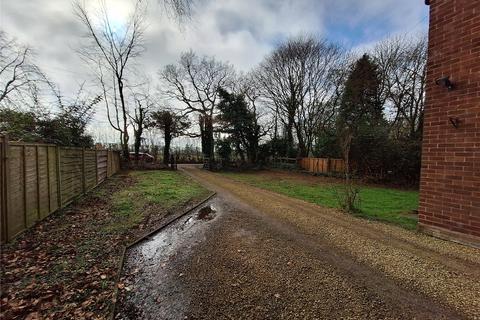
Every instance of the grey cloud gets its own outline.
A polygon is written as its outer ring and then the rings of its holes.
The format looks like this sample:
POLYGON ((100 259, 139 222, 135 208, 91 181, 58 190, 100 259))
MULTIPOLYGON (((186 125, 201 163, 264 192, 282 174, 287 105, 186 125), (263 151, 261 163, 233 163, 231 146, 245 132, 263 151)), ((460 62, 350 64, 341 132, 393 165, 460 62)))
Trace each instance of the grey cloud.
MULTIPOLYGON (((147 50, 139 62, 138 69, 144 69, 147 74, 155 80, 157 70, 177 60, 181 52, 191 48, 201 54, 215 55, 218 59, 227 60, 239 69, 246 71, 258 64, 279 40, 301 32, 323 35, 328 21, 336 21, 354 26, 373 19, 386 19, 395 32, 408 29, 409 25, 415 24, 427 10, 419 0, 405 0, 401 2, 394 0, 321 0, 198 0, 193 18, 180 28, 177 22, 167 18, 160 0, 150 0, 146 38, 147 50)), ((79 58, 75 51, 83 42, 85 31, 74 15, 71 1, 59 0, 38 1, 26 0, 0 0, 0 27, 35 48, 37 52, 37 60, 53 80, 59 83, 65 95, 73 95, 81 82, 91 79, 90 70, 79 58)), ((132 1, 128 0, 107 0, 107 4, 120 8, 124 8, 132 1)), ((102 117, 103 111, 99 110, 97 120, 108 127, 102 117)), ((371 42, 382 35, 372 33, 371 42)), ((90 4, 97 0, 85 0, 90 4)))
POLYGON ((260 31, 258 30, 263 28, 263 24, 258 25, 254 25, 247 17, 241 17, 238 13, 228 10, 218 10, 215 14, 215 19, 220 33, 224 36, 228 36, 229 33, 235 33, 241 31, 247 31, 252 34, 256 34, 260 31))

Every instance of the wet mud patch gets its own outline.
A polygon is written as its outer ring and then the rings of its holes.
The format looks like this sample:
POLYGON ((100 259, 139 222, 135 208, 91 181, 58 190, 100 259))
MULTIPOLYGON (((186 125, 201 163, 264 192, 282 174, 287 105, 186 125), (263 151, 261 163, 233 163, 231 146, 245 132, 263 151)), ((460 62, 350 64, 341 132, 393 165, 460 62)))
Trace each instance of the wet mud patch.
POLYGON ((216 223, 219 217, 223 212, 220 200, 214 197, 201 207, 185 215, 129 249, 126 254, 124 267, 122 273, 119 295, 115 313, 115 319, 180 319, 188 307, 190 299, 184 287, 184 274, 181 270, 188 262, 195 246, 205 241, 208 236, 208 231, 211 226, 216 223))

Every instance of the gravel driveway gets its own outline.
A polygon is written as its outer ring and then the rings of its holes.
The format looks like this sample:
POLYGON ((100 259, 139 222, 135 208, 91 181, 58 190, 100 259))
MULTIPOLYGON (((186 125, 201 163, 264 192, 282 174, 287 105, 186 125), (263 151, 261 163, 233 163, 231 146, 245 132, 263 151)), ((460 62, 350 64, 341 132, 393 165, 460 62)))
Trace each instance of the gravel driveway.
POLYGON ((199 212, 193 212, 151 239, 143 242, 128 254, 125 270, 126 284, 129 288, 119 308, 118 319, 140 318, 145 319, 331 319, 335 318, 382 319, 389 318, 446 319, 477 318, 480 314, 480 250, 455 244, 380 223, 359 219, 332 209, 328 209, 233 181, 223 176, 189 166, 183 168, 185 172, 219 194, 208 204, 216 210, 205 219, 199 212))

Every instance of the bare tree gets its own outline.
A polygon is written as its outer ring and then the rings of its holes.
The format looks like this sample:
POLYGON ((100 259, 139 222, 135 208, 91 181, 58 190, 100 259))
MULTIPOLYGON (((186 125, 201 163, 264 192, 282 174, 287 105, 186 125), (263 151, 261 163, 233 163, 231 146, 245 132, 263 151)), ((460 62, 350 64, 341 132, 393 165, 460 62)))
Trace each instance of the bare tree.
POLYGON ((257 75, 257 79, 262 90, 262 95, 270 101, 271 108, 279 115, 279 119, 285 124, 289 154, 293 156, 294 134, 295 130, 299 148, 298 156, 307 156, 311 149, 316 131, 323 123, 332 118, 334 114, 333 105, 330 100, 334 92, 334 78, 333 74, 336 66, 342 58, 343 52, 338 46, 331 44, 324 40, 320 40, 307 36, 300 36, 289 40, 278 47, 261 63, 257 75))
POLYGON ((122 144, 123 140, 123 135, 124 129, 121 124, 120 113, 118 102, 118 96, 116 82, 114 77, 112 74, 111 82, 106 79, 103 73, 101 66, 99 64, 98 75, 98 79, 101 86, 102 87, 103 99, 104 100, 107 113, 107 118, 110 125, 113 129, 119 133, 119 140, 122 144))
POLYGON ((335 190, 340 205, 345 211, 350 212, 357 212, 359 209, 359 204, 360 200, 359 193, 359 188, 355 184, 352 178, 351 173, 350 152, 353 136, 351 129, 347 127, 342 130, 339 135, 340 144, 341 150, 345 164, 345 168, 343 184, 337 187, 335 190))
POLYGON ((41 71, 38 66, 33 63, 32 58, 32 50, 27 46, 21 45, 11 38, 4 32, 0 30, 0 106, 7 104, 14 106, 18 104, 19 100, 23 100, 24 96, 29 96, 33 98, 32 93, 35 94, 39 91, 36 82, 47 80, 41 71))
POLYGON ((334 118, 335 112, 338 105, 336 91, 339 84, 338 78, 340 74, 338 69, 344 66, 344 55, 342 50, 337 46, 322 41, 316 44, 312 42, 305 49, 305 65, 302 69, 305 75, 303 80, 302 97, 295 123, 295 127, 299 144, 299 156, 306 156, 310 155, 315 137, 321 132, 325 131, 327 126, 334 118))
MULTIPOLYGON (((144 50, 143 43, 145 8, 140 0, 135 3, 134 11, 123 27, 115 29, 109 17, 107 8, 104 2, 98 18, 100 22, 97 24, 93 22, 92 17, 84 6, 79 2, 75 3, 75 13, 79 19, 86 28, 88 32, 88 45, 85 45, 79 52, 82 57, 86 60, 92 62, 99 72, 104 90, 104 96, 107 98, 104 74, 112 75, 113 98, 115 109, 119 114, 115 126, 109 118, 111 126, 121 132, 122 141, 122 146, 124 158, 128 161, 129 155, 128 146, 129 140, 128 125, 129 127, 128 114, 128 109, 126 96, 127 76, 133 71, 129 68, 134 62, 134 58, 138 57, 144 50)), ((108 108, 108 99, 105 99, 108 108)))
MULTIPOLYGON (((129 126, 129 108, 126 93, 127 86, 133 86, 134 71, 132 67, 137 57, 144 51, 144 40, 146 9, 146 3, 141 0, 136 0, 132 14, 123 26, 115 28, 109 17, 105 2, 101 2, 102 6, 98 17, 99 23, 94 23, 93 18, 82 3, 78 0, 74 5, 75 13, 87 30, 89 44, 80 51, 80 55, 86 60, 93 63, 98 75, 104 94, 104 100, 106 105, 108 121, 114 130, 118 131, 125 159, 128 160, 129 126)), ((166 10, 178 18, 190 16, 193 0, 162 0, 166 10)), ((136 109, 134 117, 139 117, 140 110, 136 109)), ((133 99, 136 107, 139 103, 133 99)))
POLYGON ((392 128, 397 131, 397 136, 403 136, 413 139, 419 139, 421 135, 423 116, 425 95, 427 43, 426 37, 414 38, 403 36, 398 36, 382 41, 375 47, 373 57, 379 66, 379 70, 381 74, 383 103, 393 112, 392 128))
POLYGON ((192 0, 163 0, 164 6, 165 6, 165 10, 173 16, 173 18, 180 20, 191 17, 192 8, 194 1, 192 0))
POLYGON ((213 57, 198 57, 193 51, 183 53, 177 65, 168 65, 161 71, 160 75, 165 84, 165 88, 162 92, 169 98, 174 99, 182 103, 183 107, 181 111, 183 116, 195 113, 198 117, 198 121, 202 143, 202 151, 205 157, 213 159, 214 151, 213 135, 214 129, 213 120, 216 106, 218 102, 218 89, 231 86, 234 75, 233 67, 229 64, 218 61, 213 57))
MULTIPOLYGON (((329 82, 330 88, 330 92, 326 103, 329 106, 325 109, 329 112, 323 113, 324 117, 319 119, 317 127, 313 129, 314 135, 312 144, 322 149, 322 144, 325 143, 324 138, 330 136, 336 135, 336 121, 340 107, 342 96, 345 88, 345 84, 352 66, 356 59, 354 55, 348 52, 343 52, 342 55, 331 69, 329 82)), ((331 149, 327 152, 335 153, 337 151, 331 149)))
POLYGON ((159 129, 162 133, 164 137, 163 164, 168 165, 170 158, 170 148, 172 140, 177 137, 183 135, 190 126, 190 123, 187 118, 180 115, 171 110, 166 109, 153 112, 151 116, 150 121, 148 126, 151 128, 155 128, 159 129))
POLYGON ((271 107, 279 117, 278 118, 286 127, 288 155, 292 155, 294 141, 293 132, 295 117, 299 108, 300 94, 298 86, 296 64, 293 56, 291 57, 288 43, 284 43, 278 47, 268 56, 264 60, 261 64, 257 73, 257 82, 261 85, 262 95, 271 103, 271 107))
POLYGON ((253 73, 249 73, 247 74, 241 74, 237 76, 235 82, 234 86, 233 91, 239 94, 243 94, 245 96, 249 111, 254 113, 258 123, 263 122, 270 122, 266 119, 268 110, 263 105, 261 99, 261 91, 259 88, 259 84, 253 73))
POLYGON ((135 160, 138 164, 139 153, 142 142, 143 133, 146 127, 148 122, 148 118, 153 107, 154 103, 149 93, 139 93, 133 94, 134 104, 135 102, 135 108, 133 114, 129 114, 133 128, 134 140, 134 148, 135 160))
POLYGON ((262 139, 269 134, 274 126, 274 122, 269 113, 269 110, 261 100, 261 92, 256 78, 252 72, 247 74, 240 74, 235 81, 236 85, 234 92, 244 96, 248 111, 253 115, 253 121, 252 128, 255 128, 252 141, 255 143, 250 143, 251 147, 251 151, 249 152, 253 157, 251 155, 251 162, 254 163, 258 161, 258 147, 261 139, 262 139))

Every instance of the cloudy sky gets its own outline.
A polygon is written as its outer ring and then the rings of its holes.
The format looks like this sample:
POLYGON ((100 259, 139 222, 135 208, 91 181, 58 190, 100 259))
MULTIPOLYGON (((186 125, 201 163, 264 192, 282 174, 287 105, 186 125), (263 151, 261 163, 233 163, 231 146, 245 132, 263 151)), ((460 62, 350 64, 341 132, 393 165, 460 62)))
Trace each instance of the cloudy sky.
MULTIPOLYGON (((366 50, 376 42, 393 34, 426 31, 428 22, 428 9, 423 0, 225 0, 196 0, 191 21, 180 25, 165 14, 162 0, 150 0, 148 7, 147 49, 139 64, 153 77, 162 66, 177 60, 181 52, 191 48, 201 54, 214 55, 233 64, 237 69, 246 71, 255 66, 278 43, 289 36, 304 32, 327 38, 357 50, 366 50)), ((0 29, 35 49, 37 62, 50 78, 57 82, 65 95, 72 95, 82 82, 91 80, 91 70, 79 58, 75 50, 81 45, 85 30, 73 13, 72 0, 0 0, 0 29)), ((106 0, 111 18, 119 22, 126 18, 131 8, 132 0, 106 0)), ((84 0, 89 8, 94 8, 98 0, 84 0)), ((98 123, 103 124, 101 109, 97 116, 98 123)))

